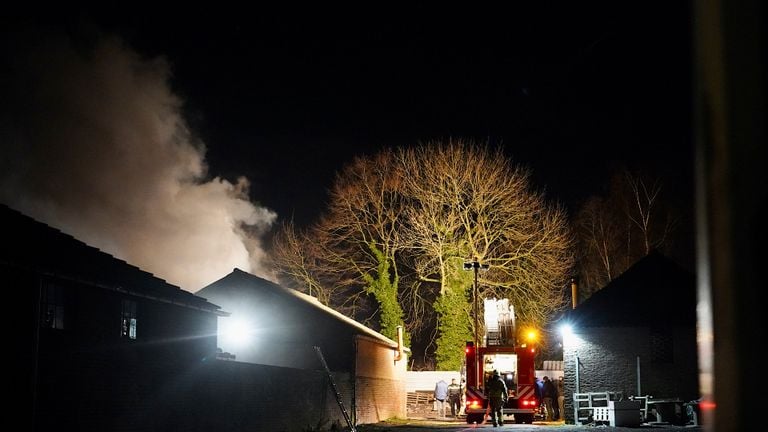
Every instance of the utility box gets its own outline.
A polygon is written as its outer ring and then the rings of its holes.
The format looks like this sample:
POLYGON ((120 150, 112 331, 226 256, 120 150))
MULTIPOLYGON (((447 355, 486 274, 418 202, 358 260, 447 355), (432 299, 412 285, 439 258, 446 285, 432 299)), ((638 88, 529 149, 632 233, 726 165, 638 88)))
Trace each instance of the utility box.
POLYGON ((608 401, 608 421, 610 426, 614 427, 618 426, 627 427, 639 427, 641 418, 641 401, 608 401))

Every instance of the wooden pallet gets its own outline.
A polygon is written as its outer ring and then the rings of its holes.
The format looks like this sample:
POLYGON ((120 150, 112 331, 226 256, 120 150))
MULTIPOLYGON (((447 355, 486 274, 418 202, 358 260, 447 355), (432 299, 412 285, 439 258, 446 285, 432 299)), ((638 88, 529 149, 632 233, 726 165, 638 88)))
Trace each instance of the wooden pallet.
POLYGON ((433 392, 429 391, 417 391, 413 392, 407 392, 407 404, 412 405, 429 404, 433 402, 434 400, 433 392))

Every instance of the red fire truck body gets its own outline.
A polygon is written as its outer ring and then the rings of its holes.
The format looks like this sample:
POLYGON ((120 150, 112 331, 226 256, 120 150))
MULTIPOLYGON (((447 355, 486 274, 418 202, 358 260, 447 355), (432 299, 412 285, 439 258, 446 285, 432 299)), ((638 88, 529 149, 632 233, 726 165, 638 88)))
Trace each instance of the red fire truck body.
POLYGON ((513 321, 499 314, 488 312, 496 309, 496 302, 499 302, 499 309, 507 310, 513 314, 511 306, 507 306, 506 299, 502 305, 500 301, 486 299, 486 347, 475 347, 473 342, 467 342, 465 351, 466 383, 466 395, 465 410, 467 423, 482 423, 489 413, 488 399, 484 391, 487 382, 495 369, 504 380, 508 389, 508 397, 502 411, 505 416, 513 416, 516 423, 532 423, 536 412, 539 408, 535 390, 535 347, 526 344, 516 345, 514 339, 513 321), (504 331, 505 326, 510 328, 504 331))

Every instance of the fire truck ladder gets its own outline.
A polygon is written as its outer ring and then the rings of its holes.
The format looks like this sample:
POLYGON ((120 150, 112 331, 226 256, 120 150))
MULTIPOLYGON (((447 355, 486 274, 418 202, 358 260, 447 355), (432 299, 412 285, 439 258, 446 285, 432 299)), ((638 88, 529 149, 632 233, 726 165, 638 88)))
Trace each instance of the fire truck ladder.
POLYGON ((503 345, 509 345, 514 344, 514 308, 509 303, 508 299, 484 299, 484 315, 486 334, 486 346, 503 345))
POLYGON ((329 381, 335 394, 336 399, 338 404, 345 419, 345 420, 349 427, 351 432, 357 432, 355 426, 352 422, 347 411, 344 407, 342 397, 337 387, 334 379, 319 346, 313 346, 321 363, 326 372, 329 381))

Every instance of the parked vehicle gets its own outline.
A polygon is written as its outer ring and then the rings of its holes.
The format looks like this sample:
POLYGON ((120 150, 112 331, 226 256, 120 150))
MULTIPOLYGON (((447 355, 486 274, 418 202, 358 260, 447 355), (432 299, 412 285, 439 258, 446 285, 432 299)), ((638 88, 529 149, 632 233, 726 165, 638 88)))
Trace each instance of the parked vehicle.
POLYGON ((534 359, 537 348, 530 342, 520 344, 516 343, 513 307, 509 303, 507 299, 485 299, 485 346, 475 346, 475 342, 467 342, 465 350, 466 395, 465 410, 467 424, 482 423, 489 412, 488 398, 485 393, 486 383, 495 369, 505 381, 508 389, 508 396, 502 411, 505 416, 513 416, 515 423, 532 423, 539 407, 539 402, 536 396, 535 370, 534 359))

